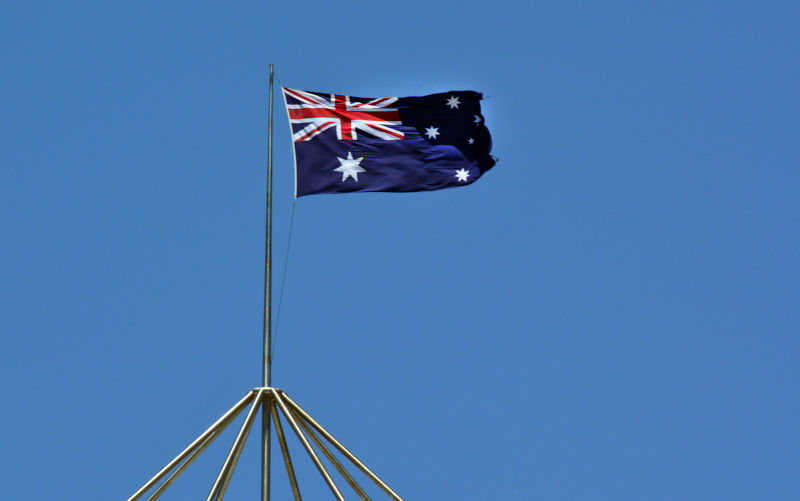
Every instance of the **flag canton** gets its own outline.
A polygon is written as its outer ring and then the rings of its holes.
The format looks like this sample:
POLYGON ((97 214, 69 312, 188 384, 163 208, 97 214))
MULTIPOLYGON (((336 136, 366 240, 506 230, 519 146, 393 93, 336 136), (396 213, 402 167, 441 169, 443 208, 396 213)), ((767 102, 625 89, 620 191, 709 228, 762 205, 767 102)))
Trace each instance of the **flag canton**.
POLYGON ((297 196, 319 193, 336 193, 360 191, 413 191, 432 190, 472 183, 496 162, 491 155, 491 137, 485 125, 480 106, 481 94, 473 91, 454 91, 417 97, 387 98, 364 98, 335 94, 328 94, 283 88, 291 126, 296 158, 297 196))

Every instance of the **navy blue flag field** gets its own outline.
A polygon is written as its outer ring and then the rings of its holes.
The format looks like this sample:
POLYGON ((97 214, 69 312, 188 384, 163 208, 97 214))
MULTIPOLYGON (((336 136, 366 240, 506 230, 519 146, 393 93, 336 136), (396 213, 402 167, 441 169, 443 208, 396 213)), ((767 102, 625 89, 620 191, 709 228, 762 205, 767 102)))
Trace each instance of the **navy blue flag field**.
POLYGON ((470 91, 454 91, 417 97, 387 98, 363 98, 282 88, 292 129, 296 172, 296 196, 325 193, 374 192, 403 192, 426 191, 471 184, 496 163, 491 154, 491 138, 480 109, 481 93, 470 91))

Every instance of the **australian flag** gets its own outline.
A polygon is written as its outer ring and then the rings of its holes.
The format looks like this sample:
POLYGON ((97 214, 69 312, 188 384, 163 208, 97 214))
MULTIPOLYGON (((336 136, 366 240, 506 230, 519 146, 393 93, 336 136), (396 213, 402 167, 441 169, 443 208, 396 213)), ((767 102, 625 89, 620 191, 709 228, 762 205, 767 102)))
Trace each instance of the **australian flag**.
POLYGON ((284 87, 283 92, 291 125, 295 155, 296 181, 296 197, 322 193, 427 191, 471 184, 496 163, 491 154, 491 138, 480 109, 481 93, 470 91, 454 91, 417 97, 367 98, 303 91, 284 87))

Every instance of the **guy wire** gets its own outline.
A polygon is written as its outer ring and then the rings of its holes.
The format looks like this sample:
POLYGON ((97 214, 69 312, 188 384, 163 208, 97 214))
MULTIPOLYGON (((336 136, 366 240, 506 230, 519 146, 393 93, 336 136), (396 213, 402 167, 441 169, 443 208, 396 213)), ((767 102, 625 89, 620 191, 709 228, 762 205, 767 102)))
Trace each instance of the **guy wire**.
POLYGON ((276 345, 278 334, 278 330, 281 312, 288 267, 289 257, 291 246, 295 216, 296 197, 292 204, 289 229, 287 241, 287 246, 285 254, 284 264, 279 295, 279 299, 274 330, 274 334, 272 337, 272 343, 271 352, 273 360, 276 352, 276 345))

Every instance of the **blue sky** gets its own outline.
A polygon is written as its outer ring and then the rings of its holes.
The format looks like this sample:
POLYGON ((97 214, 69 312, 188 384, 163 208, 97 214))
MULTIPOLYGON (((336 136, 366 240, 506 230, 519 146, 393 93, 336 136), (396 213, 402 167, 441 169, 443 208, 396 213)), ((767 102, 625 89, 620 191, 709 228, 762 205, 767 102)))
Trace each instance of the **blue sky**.
MULTIPOLYGON (((268 64, 286 86, 361 96, 406 96, 466 88, 484 92, 483 110, 500 163, 470 187, 429 193, 326 195, 298 199, 276 344, 273 382, 311 412, 406 499, 669 500, 798 499, 799 264, 798 6, 790 2, 452 2, 270 4, 266 2, 27 2, 6 6, 1 21, 0 220, 2 227, 0 305, 0 392, 2 396, 0 473, 7 499, 124 499, 260 380, 268 64)), ((275 277, 278 290, 283 274, 292 201, 292 153, 284 110, 275 109, 275 277)), ((232 439, 230 433, 201 457, 162 499, 195 499, 205 495, 232 439)), ((258 445, 251 436, 226 499, 257 499, 258 445)), ((298 451, 297 460, 306 499, 326 499, 325 486, 298 451)), ((275 498, 287 500, 288 484, 277 468, 275 498)))

